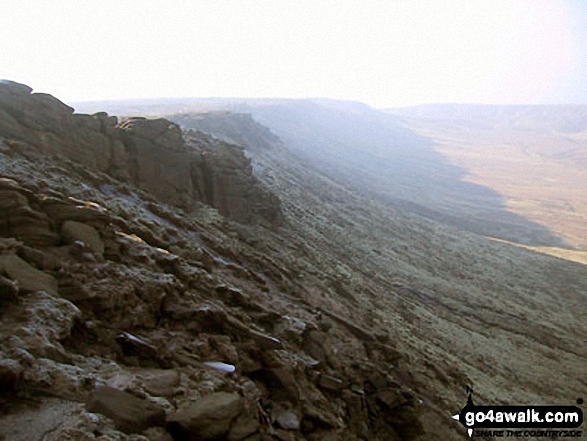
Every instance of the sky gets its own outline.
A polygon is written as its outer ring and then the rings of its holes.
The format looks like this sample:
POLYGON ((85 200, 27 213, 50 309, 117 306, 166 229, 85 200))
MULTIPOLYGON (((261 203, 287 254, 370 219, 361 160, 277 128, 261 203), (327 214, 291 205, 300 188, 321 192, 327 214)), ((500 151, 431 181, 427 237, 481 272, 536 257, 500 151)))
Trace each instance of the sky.
POLYGON ((0 78, 26 83, 36 91, 50 93, 66 102, 155 97, 252 97, 289 98, 322 97, 361 101, 379 108, 434 103, 529 104, 587 103, 587 6, 580 0, 244 0, 190 0, 158 1, 2 0, 0 19, 0 78))

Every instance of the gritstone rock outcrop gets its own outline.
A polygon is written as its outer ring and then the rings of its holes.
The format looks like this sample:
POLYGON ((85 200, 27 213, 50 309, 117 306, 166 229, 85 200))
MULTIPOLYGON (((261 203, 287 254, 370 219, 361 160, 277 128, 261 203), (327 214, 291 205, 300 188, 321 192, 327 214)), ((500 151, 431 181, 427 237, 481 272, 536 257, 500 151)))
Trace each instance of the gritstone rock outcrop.
POLYGON ((277 224, 281 218, 279 199, 265 189, 253 176, 250 161, 239 147, 211 139, 202 134, 194 133, 186 141, 179 126, 165 119, 147 119, 139 117, 122 119, 102 113, 92 115, 74 114, 73 109, 50 95, 33 93, 30 87, 4 80, 0 85, 0 134, 12 141, 13 148, 26 149, 31 146, 47 154, 62 155, 75 162, 137 186, 164 202, 189 211, 197 200, 218 208, 220 213, 240 222, 252 222, 256 217, 277 224))

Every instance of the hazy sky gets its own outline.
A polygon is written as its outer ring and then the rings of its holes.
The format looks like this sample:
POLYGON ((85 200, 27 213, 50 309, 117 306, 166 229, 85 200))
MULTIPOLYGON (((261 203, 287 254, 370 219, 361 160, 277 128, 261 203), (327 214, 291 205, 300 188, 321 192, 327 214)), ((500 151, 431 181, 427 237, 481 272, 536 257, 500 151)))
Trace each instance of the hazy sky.
POLYGON ((162 1, 2 0, 0 16, 0 77, 26 83, 37 91, 50 93, 67 102, 116 98, 178 96, 221 97, 326 97, 364 101, 376 107, 398 106, 434 102, 521 103, 587 103, 587 9, 580 0, 384 0, 380 1, 308 0, 214 0, 162 1))

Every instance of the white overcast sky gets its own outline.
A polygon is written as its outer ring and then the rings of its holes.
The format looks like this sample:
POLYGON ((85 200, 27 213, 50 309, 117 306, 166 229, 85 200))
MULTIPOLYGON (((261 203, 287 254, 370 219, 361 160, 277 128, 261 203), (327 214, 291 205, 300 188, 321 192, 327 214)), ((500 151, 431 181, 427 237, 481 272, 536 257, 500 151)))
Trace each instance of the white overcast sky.
POLYGON ((348 0, 212 0, 166 1, 2 0, 0 7, 0 77, 28 84, 37 91, 50 93, 67 102, 121 98, 166 97, 325 97, 363 101, 376 107, 400 106, 436 102, 468 102, 498 104, 523 103, 587 103, 587 9, 580 0, 348 0))

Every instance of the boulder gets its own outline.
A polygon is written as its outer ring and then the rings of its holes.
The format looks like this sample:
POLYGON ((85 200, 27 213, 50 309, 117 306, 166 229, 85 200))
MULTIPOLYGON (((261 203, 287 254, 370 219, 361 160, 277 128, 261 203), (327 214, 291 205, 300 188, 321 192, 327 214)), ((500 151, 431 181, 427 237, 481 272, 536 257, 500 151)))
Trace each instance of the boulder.
POLYGON ((68 120, 73 112, 73 108, 68 106, 56 98, 50 95, 42 93, 31 93, 32 89, 28 86, 10 81, 3 81, 0 85, 0 107, 29 129, 37 131, 47 131, 58 132, 68 127, 68 120))
POLYGON ((105 209, 96 204, 89 202, 74 200, 72 198, 66 199, 43 195, 39 197, 39 203, 46 214, 52 219, 57 222, 61 222, 69 220, 95 225, 103 225, 107 222, 108 216, 105 209))
POLYGON ((99 386, 88 397, 86 401, 86 406, 89 412, 100 413, 112 419, 119 430, 126 433, 138 433, 150 427, 157 426, 161 426, 165 424, 165 413, 163 409, 148 401, 134 396, 126 392, 106 386, 99 386))
POLYGON ((180 410, 170 415, 167 420, 167 429, 176 440, 217 440, 226 438, 235 420, 244 411, 244 399, 236 393, 216 392, 201 399, 189 407, 180 410))
POLYGON ((287 410, 278 410, 272 414, 272 420, 282 429, 295 431, 300 429, 300 421, 298 417, 294 412, 287 410))
POLYGON ((65 243, 70 244, 79 241, 83 242, 91 251, 100 255, 104 253, 104 244, 100 237, 100 235, 94 227, 77 221, 65 221, 61 230, 61 235, 65 243))
POLYGON ((34 268, 15 254, 4 254, 0 256, 0 273, 6 274, 9 278, 17 282, 21 291, 26 292, 44 291, 48 293, 57 294, 57 289, 58 285, 56 279, 50 275, 38 270, 34 268))
POLYGON ((67 300, 50 294, 44 291, 39 291, 23 297, 21 302, 22 312, 18 317, 18 322, 14 324, 13 334, 20 339, 20 346, 35 356, 53 359, 59 361, 67 361, 64 350, 60 342, 71 336, 71 331, 75 322, 81 318, 81 312, 74 304, 67 300))
POLYGON ((180 385, 180 375, 177 371, 169 369, 169 370, 152 371, 143 382, 143 386, 146 392, 153 396, 171 398, 174 393, 174 389, 180 385))

